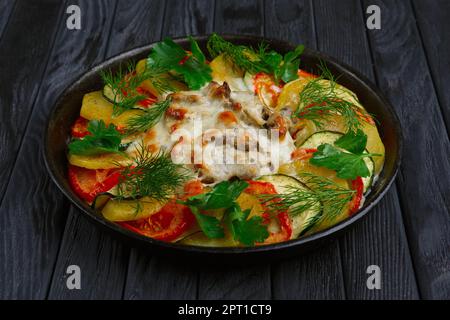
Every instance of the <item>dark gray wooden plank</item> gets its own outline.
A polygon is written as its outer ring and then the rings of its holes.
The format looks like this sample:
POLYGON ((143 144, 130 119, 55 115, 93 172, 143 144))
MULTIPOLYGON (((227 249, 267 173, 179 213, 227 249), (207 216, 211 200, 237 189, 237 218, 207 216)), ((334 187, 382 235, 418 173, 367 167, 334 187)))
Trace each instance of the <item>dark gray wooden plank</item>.
MULTIPOLYGON (((199 272, 199 280, 198 297, 202 299, 268 299, 271 297, 270 282, 270 265, 235 268, 231 267, 220 267, 202 268, 199 272)), ((262 1, 246 1, 216 1, 215 10, 215 14, 214 31, 220 33, 248 34, 263 35, 263 5, 262 1)))
POLYGON ((148 251, 141 249, 133 249, 131 253, 127 280, 124 292, 124 299, 140 299, 171 300, 175 299, 188 300, 196 299, 197 285, 197 271, 194 267, 187 265, 185 261, 181 260, 178 262, 173 259, 168 261, 163 258, 151 255, 148 251))
MULTIPOLYGON (((321 249, 304 256, 300 256, 289 260, 274 264, 272 269, 272 278, 273 298, 278 299, 341 299, 345 297, 344 283, 342 277, 341 260, 339 252, 339 245, 337 240, 321 249)), ((266 36, 282 39, 297 44, 305 44, 312 48, 317 48, 316 40, 314 14, 312 5, 310 0, 292 2, 287 0, 281 1, 265 1, 265 24, 266 36)))
MULTIPOLYGON (((81 215, 77 209, 73 208, 68 220, 59 256, 50 298, 117 299, 122 298, 125 284, 130 253, 130 249, 125 243, 110 236, 90 223, 81 215), (67 265, 79 261, 86 284, 82 290, 67 291, 65 284, 65 272, 67 265)), ((101 46, 103 53, 99 56, 100 60, 127 50, 150 42, 159 37, 164 7, 163 1, 142 1, 130 3, 129 1, 119 1, 116 7, 106 0, 101 7, 89 8, 95 14, 101 14, 105 16, 103 28, 98 28, 95 34, 104 35, 104 41, 101 46)))
POLYGON ((373 55, 376 74, 381 88, 387 95, 396 109, 402 125, 404 140, 404 157, 397 184, 401 199, 406 229, 421 296, 428 299, 450 299, 450 221, 449 217, 450 197, 450 144, 436 95, 415 21, 411 19, 413 13, 410 1, 377 1, 364 1, 365 5, 374 4, 379 5, 382 13, 381 29, 368 32, 373 55))
POLYGON ((264 33, 264 6, 262 0, 242 0, 238 1, 234 0, 230 1, 226 0, 216 0, 216 5, 214 27, 214 31, 222 33, 245 34, 257 35, 262 36, 264 33))
MULTIPOLYGON (((56 188, 47 178, 40 155, 41 135, 42 127, 35 127, 34 134, 29 139, 30 148, 22 147, 29 152, 18 159, 18 164, 23 163, 20 170, 14 170, 12 183, 8 184, 8 179, 16 159, 16 154, 19 149, 29 115, 40 86, 42 76, 46 66, 62 10, 62 3, 58 1, 48 1, 44 3, 37 1, 19 1, 0 42, 0 67, 2 74, 0 81, 0 143, 2 149, 0 153, 0 181, 2 181, 1 192, 3 201, 0 208, 0 298, 5 299, 19 298, 28 299, 45 297, 57 252, 66 209, 61 201, 62 195, 50 199, 45 195, 56 188), (34 22, 42 19, 42 23, 36 24, 34 22)), ((45 122, 45 116, 38 115, 45 122)))
MULTIPOLYGON (((25 229, 20 232, 13 229, 14 234, 19 235, 24 239, 15 244, 20 247, 19 251, 29 255, 26 263, 22 263, 33 271, 40 260, 42 265, 36 279, 25 277, 24 281, 29 286, 33 286, 35 281, 39 281, 40 289, 31 297, 41 298, 45 297, 49 288, 64 225, 67 215, 68 203, 47 175, 45 167, 41 157, 42 151, 42 142, 41 138, 50 109, 63 89, 80 74, 94 63, 100 61, 104 55, 107 41, 103 34, 108 34, 113 8, 106 10, 108 2, 105 0, 101 2, 76 1, 71 3, 80 5, 84 18, 81 31, 74 31, 68 30, 64 19, 58 26, 58 33, 48 66, 46 70, 43 83, 37 97, 36 103, 24 139, 24 143, 21 149, 11 177, 12 183, 8 187, 2 209, 12 217, 11 221, 14 226, 21 225, 25 229), (20 219, 29 220, 30 216, 35 218, 30 222, 24 222, 20 219), (24 194, 22 190, 34 190, 36 191, 24 194), (112 10, 109 19, 107 10, 112 10)), ((56 270, 64 276, 67 265, 59 263, 56 270)), ((27 270, 23 270, 22 274, 32 277, 33 273, 27 270)), ((60 287, 68 291, 62 278, 60 287)), ((79 260, 71 263, 76 264, 81 264, 79 260)), ((56 290, 53 283, 52 292, 56 290)), ((19 293, 15 297, 23 295, 19 293)), ((17 259, 16 263, 22 262, 17 259)))
POLYGON ((174 37, 188 35, 204 35, 212 32, 214 20, 212 15, 214 11, 214 1, 208 0, 184 1, 168 0, 167 7, 168 12, 165 17, 164 36, 172 36, 174 37))
POLYGON ((418 24, 428 63, 439 101, 447 127, 447 132, 450 133, 450 73, 446 71, 450 70, 450 57, 448 53, 450 52, 450 1, 442 0, 431 1, 419 0, 412 0, 413 8, 418 24))
POLYGON ((0 3, 0 39, 2 35, 4 30, 5 29, 13 10, 16 2, 15 0, 5 0, 0 3))
MULTIPOLYGON (((195 299, 197 294, 197 270, 182 263, 176 263, 172 260, 168 261, 157 256, 151 257, 147 251, 135 249, 137 250, 132 250, 128 272, 127 282, 124 294, 124 299, 195 299)), ((167 1, 162 33, 163 37, 167 36, 176 37, 192 34, 199 34, 213 31, 212 29, 214 2, 205 0, 195 1, 167 1)))
POLYGON ((345 299, 345 289, 342 276, 342 268, 340 258, 340 251, 338 242, 319 248, 308 254, 288 260, 279 263, 273 267, 272 277, 273 297, 275 299, 292 300, 296 299, 307 300, 336 300, 345 299))
MULTIPOLYGON (((382 201, 378 207, 369 214, 368 218, 341 239, 341 252, 347 299, 394 299, 417 298, 418 294, 407 241, 402 220, 402 215, 395 186, 382 201), (379 265, 382 271, 382 281, 383 285, 381 290, 368 290, 366 283, 368 276, 366 270, 369 265, 379 265)), ((358 1, 348 0, 332 2, 321 0, 314 2, 317 36, 320 50, 335 57, 357 69, 370 79, 375 81, 363 17, 363 9, 358 1)))
POLYGON ((20 146, 25 128, 31 111, 31 107, 38 91, 59 20, 61 16, 62 2, 55 0, 43 3, 39 1, 18 1, 13 14, 10 18, 8 23, 9 27, 5 30, 0 40, 0 70, 2 70, 2 76, 0 80, 0 117, 1 121, 0 132, 0 142, 2 149, 0 156, 0 181, 4 182, 0 185, 0 201, 4 197, 6 186, 20 146), (37 25, 34 21, 43 21, 37 25))

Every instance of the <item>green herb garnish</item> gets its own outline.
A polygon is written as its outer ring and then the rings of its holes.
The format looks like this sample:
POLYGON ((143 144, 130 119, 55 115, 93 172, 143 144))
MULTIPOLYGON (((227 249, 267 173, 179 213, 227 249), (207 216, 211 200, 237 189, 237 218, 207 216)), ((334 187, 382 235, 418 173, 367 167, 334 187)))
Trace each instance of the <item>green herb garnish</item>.
POLYGON ((310 163, 316 166, 323 167, 336 171, 338 178, 355 180, 358 177, 367 177, 371 174, 364 160, 365 157, 380 156, 380 154, 373 154, 364 152, 367 142, 367 137, 362 130, 359 129, 355 132, 350 131, 335 142, 334 146, 328 143, 320 145, 310 160, 310 163))
POLYGON ((122 135, 113 124, 106 126, 103 120, 91 120, 87 127, 89 134, 83 138, 74 140, 68 145, 69 153, 76 155, 92 156, 107 153, 116 153, 123 154, 121 147, 121 143, 122 135))
POLYGON ((202 213, 209 210, 225 209, 225 220, 234 239, 245 245, 252 245, 256 242, 263 242, 269 235, 267 229, 263 224, 262 217, 253 217, 247 220, 250 210, 242 211, 236 200, 243 191, 248 187, 248 183, 241 180, 231 182, 227 181, 221 182, 215 186, 213 190, 207 193, 197 195, 189 198, 181 203, 187 205, 195 216, 200 227, 207 237, 212 238, 223 238, 225 235, 223 226, 220 220, 215 217, 202 213))
MULTIPOLYGON (((288 185, 285 193, 273 195, 261 195, 259 196, 273 214, 287 211, 290 216, 295 217, 303 214, 310 210, 316 210, 321 212, 319 214, 315 214, 305 222, 305 226, 309 229, 313 226, 322 221, 327 220, 333 221, 342 211, 347 204, 352 200, 356 191, 342 187, 331 180, 321 176, 317 176, 309 173, 301 173, 299 176, 303 182, 308 187, 300 188, 288 185)), ((306 229, 301 233, 306 233, 306 229)))
POLYGON ((166 100, 152 104, 149 108, 143 110, 143 113, 139 115, 130 118, 127 123, 127 133, 132 134, 130 133, 141 132, 146 131, 151 128, 158 123, 158 122, 162 117, 168 108, 170 106, 171 102, 170 98, 166 99, 166 100))
POLYGON ((361 127, 361 119, 370 116, 365 110, 357 105, 353 102, 343 99, 342 95, 347 94, 352 95, 355 100, 357 99, 353 94, 343 89, 338 88, 334 77, 325 65, 321 65, 322 73, 320 77, 313 79, 308 82, 300 93, 300 102, 298 107, 292 116, 296 118, 311 120, 318 128, 322 128, 324 122, 327 118, 339 115, 343 117, 347 131, 355 131, 361 127))
POLYGON ((271 50, 269 52, 267 45, 261 44, 258 50, 242 45, 235 45, 225 40, 214 32, 208 40, 207 47, 210 54, 213 58, 221 54, 232 61, 232 63, 240 68, 253 74, 260 72, 268 73, 273 75, 277 84, 281 80, 287 83, 298 78, 298 72, 300 61, 299 57, 304 50, 304 46, 297 46, 295 50, 287 53, 283 56, 275 51, 271 50))
POLYGON ((243 212, 239 206, 235 205, 227 210, 226 215, 226 222, 231 233, 234 239, 245 245, 249 246, 253 246, 257 242, 263 242, 269 235, 267 228, 263 223, 262 217, 258 216, 253 216, 252 218, 248 219, 251 209, 244 210, 243 212))
POLYGON ((210 67, 206 64, 206 60, 196 41, 191 37, 189 38, 191 45, 191 52, 187 52, 179 45, 175 43, 172 39, 168 38, 154 46, 147 60, 147 65, 150 69, 154 66, 157 66, 166 70, 174 72, 183 77, 184 81, 191 90, 198 90, 204 85, 212 80, 211 74, 212 72, 210 67))
POLYGON ((167 200, 174 196, 179 190, 179 189, 191 176, 187 168, 182 165, 173 163, 169 154, 163 152, 151 153, 144 145, 140 145, 137 151, 137 155, 133 163, 121 170, 121 177, 117 186, 117 194, 116 198, 121 199, 127 198, 138 199, 144 197, 150 197, 162 201, 167 200))

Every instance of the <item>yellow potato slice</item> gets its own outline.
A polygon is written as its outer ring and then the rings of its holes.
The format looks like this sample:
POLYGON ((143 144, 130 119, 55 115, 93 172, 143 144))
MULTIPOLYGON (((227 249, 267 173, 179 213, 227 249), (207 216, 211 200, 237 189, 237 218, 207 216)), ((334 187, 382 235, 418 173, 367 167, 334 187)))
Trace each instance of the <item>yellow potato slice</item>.
POLYGON ((113 117, 113 104, 106 100, 103 96, 101 91, 97 91, 86 94, 83 98, 82 105, 80 112, 80 115, 85 118, 89 120, 103 120, 107 126, 111 123, 118 127, 125 128, 130 118, 134 117, 143 113, 143 111, 135 109, 125 111, 119 115, 113 117))

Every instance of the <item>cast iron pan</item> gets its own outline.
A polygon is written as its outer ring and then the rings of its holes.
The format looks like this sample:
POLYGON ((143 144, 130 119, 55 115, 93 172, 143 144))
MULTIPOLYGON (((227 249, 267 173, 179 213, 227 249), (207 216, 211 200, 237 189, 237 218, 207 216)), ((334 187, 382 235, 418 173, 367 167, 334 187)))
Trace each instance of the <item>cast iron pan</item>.
MULTIPOLYGON (((83 94, 103 88, 98 71, 110 69, 117 70, 120 64, 135 62, 147 56, 152 46, 152 44, 120 54, 91 69, 63 92, 53 109, 46 128, 44 155, 47 168, 51 177, 64 194, 81 210, 82 214, 99 226, 135 245, 139 245, 152 252, 178 259, 189 257, 185 261, 195 261, 219 263, 247 263, 272 260, 304 253, 333 240, 365 216, 380 200, 393 182, 400 164, 402 145, 402 140, 399 122, 394 110, 374 85, 370 81, 350 67, 316 51, 306 49, 301 58, 301 68, 317 74, 319 62, 324 62, 333 74, 339 77, 338 82, 356 93, 367 110, 374 115, 378 122, 378 128, 386 149, 386 155, 384 168, 362 208, 350 218, 328 229, 306 237, 281 243, 264 246, 244 248, 214 248, 196 247, 162 242, 136 234, 108 221, 77 197, 68 184, 66 151, 70 133, 70 127, 79 115, 83 94)), ((263 39, 272 48, 281 53, 293 50, 294 46, 286 42, 250 36, 240 36, 230 35, 223 37, 233 43, 257 46, 263 39)), ((196 37, 200 47, 206 52, 207 37, 196 37)), ((187 49, 189 44, 186 37, 174 40, 187 49)))

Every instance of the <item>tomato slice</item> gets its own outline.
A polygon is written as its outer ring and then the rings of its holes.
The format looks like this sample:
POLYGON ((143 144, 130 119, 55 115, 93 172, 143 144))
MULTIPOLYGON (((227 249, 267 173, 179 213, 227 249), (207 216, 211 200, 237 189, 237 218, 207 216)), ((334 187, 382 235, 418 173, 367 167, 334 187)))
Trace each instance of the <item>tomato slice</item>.
POLYGON ((188 230, 195 220, 195 218, 188 208, 185 206, 172 201, 165 205, 161 210, 147 218, 134 221, 122 222, 119 223, 121 226, 139 234, 159 240, 169 242, 175 240, 187 230, 188 230))
POLYGON ((349 214, 350 215, 352 215, 358 211, 360 207, 363 195, 364 189, 364 185, 363 181, 361 177, 357 177, 354 181, 353 179, 351 183, 352 185, 352 189, 356 191, 356 193, 351 203, 349 214))
MULTIPOLYGON (((177 239, 193 225, 196 220, 188 207, 177 203, 174 200, 165 205, 161 210, 147 218, 134 221, 122 222, 118 223, 122 226, 134 232, 162 241, 170 242, 177 239)), ((198 179, 187 183, 184 188, 184 193, 182 197, 184 199, 204 192, 203 184, 198 179)))
POLYGON ((299 69, 297 75, 298 73, 299 78, 317 78, 318 76, 301 69, 299 69))
POLYGON ((70 165, 68 170, 69 182, 74 192, 83 199, 90 203, 94 200, 97 195, 101 193, 109 190, 119 183, 120 171, 116 169, 103 169, 93 170, 70 165))
POLYGON ((149 107, 157 101, 157 97, 155 96, 149 91, 143 87, 141 86, 139 86, 136 90, 138 94, 140 94, 146 96, 146 98, 138 102, 138 105, 142 107, 147 108, 149 107))
POLYGON ((88 126, 88 120, 80 116, 74 123, 71 129, 71 133, 72 137, 78 138, 82 138, 89 134, 89 132, 87 128, 88 126))
MULTIPOLYGON (((266 224, 277 224, 279 231, 277 232, 271 232, 268 238, 264 242, 264 244, 268 244, 280 242, 289 240, 292 235, 292 223, 287 211, 284 211, 277 214, 276 219, 271 218, 269 214, 265 213, 263 217, 266 224)), ((276 190, 273 184, 268 182, 260 181, 246 181, 250 184, 244 192, 255 195, 262 194, 277 194, 276 190)))

